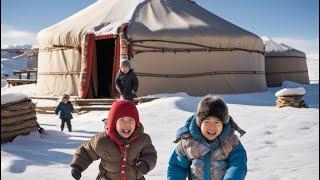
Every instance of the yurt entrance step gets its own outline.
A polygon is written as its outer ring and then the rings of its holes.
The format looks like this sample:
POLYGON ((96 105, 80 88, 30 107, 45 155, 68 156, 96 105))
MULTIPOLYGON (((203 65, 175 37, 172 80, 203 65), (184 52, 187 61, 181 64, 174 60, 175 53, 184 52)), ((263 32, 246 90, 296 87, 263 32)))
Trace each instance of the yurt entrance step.
MULTIPOLYGON (((90 111, 106 111, 110 109, 112 104, 117 99, 79 99, 75 98, 70 100, 71 102, 74 106, 74 111, 77 113, 82 113, 80 114, 90 111)), ((44 106, 36 105, 36 109, 35 107, 37 113, 46 114, 54 114, 54 113, 56 106, 44 106)), ((153 100, 158 98, 135 98, 134 101, 135 104, 139 104, 152 101, 153 100)), ((33 99, 40 99, 53 100, 57 100, 60 98, 56 97, 30 97, 33 99)))

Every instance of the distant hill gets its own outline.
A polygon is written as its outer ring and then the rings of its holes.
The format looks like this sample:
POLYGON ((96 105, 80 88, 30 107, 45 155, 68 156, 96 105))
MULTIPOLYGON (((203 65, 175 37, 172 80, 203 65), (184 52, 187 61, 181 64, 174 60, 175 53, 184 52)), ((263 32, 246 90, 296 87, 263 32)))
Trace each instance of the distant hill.
POLYGON ((7 45, 1 46, 1 50, 4 49, 29 49, 33 47, 33 45, 27 44, 23 45, 7 45))

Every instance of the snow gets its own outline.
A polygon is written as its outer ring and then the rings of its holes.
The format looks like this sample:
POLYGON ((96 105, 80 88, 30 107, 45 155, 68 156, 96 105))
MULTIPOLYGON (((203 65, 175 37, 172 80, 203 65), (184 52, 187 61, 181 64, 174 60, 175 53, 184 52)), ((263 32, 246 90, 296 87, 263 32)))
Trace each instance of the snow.
POLYGON ((259 37, 264 41, 264 44, 266 41, 270 41, 272 39, 270 37, 264 36, 259 37))
POLYGON ((277 97, 282 96, 299 95, 302 95, 302 97, 305 93, 306 92, 304 88, 302 87, 298 87, 300 88, 285 88, 280 90, 275 93, 276 98, 277 97))
MULTIPOLYGON (((314 180, 319 178, 319 61, 308 61, 308 67, 311 84, 306 85, 288 81, 283 82, 282 87, 270 88, 265 92, 238 94, 214 94, 222 97, 228 105, 230 114, 242 129, 248 132, 240 139, 246 150, 248 157, 248 167, 247 180, 269 180, 302 179, 314 180), (295 108, 291 107, 277 108, 275 93, 281 89, 300 88, 305 88, 305 94, 303 98, 310 108, 295 108)), ((97 133, 104 130, 102 119, 107 116, 107 112, 101 111, 93 111, 85 114, 74 114, 74 119, 72 120, 73 132, 59 132, 60 121, 57 115, 43 114, 38 114, 37 119, 41 127, 45 128, 46 134, 41 136, 37 131, 27 136, 19 136, 12 143, 1 144, 1 178, 10 180, 27 179, 43 179, 47 180, 72 179, 70 173, 70 164, 74 151, 83 141, 88 140, 97 133)), ((157 167, 147 174, 146 179, 159 180, 166 179, 166 172, 170 156, 176 146, 173 142, 175 138, 176 130, 183 125, 187 118, 195 112, 198 103, 202 97, 194 97, 182 92, 174 94, 157 94, 149 96, 160 98, 150 102, 137 105, 141 121, 145 128, 145 132, 149 134, 158 153, 157 167)), ((36 84, 8 87, 1 87, 1 93, 15 93, 22 92, 30 96, 36 93, 36 84)), ((95 179, 98 173, 99 161, 95 161, 82 174, 82 179, 95 179)), ((57 101, 39 100, 34 102, 46 105, 58 104, 57 101)))
POLYGON ((1 94, 1 105, 6 104, 11 102, 15 102, 26 98, 29 97, 25 94, 21 93, 4 93, 6 94, 1 94))
POLYGON ((308 74, 309 76, 310 83, 319 83, 319 58, 316 60, 307 59, 308 74))
POLYGON ((29 96, 33 96, 36 95, 36 84, 25 84, 27 85, 11 86, 9 87, 5 86, 1 88, 1 93, 17 93, 22 92, 27 95, 29 96))

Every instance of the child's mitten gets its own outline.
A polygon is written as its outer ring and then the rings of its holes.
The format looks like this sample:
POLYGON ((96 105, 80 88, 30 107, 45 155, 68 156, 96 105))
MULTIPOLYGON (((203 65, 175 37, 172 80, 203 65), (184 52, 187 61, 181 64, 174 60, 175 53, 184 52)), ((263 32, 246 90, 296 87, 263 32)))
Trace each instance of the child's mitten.
POLYGON ((73 178, 77 180, 80 180, 81 176, 81 171, 82 173, 81 167, 76 166, 72 166, 72 168, 71 173, 73 178))
POLYGON ((147 174, 149 170, 149 167, 147 163, 143 161, 139 161, 136 166, 137 170, 142 174, 147 174))

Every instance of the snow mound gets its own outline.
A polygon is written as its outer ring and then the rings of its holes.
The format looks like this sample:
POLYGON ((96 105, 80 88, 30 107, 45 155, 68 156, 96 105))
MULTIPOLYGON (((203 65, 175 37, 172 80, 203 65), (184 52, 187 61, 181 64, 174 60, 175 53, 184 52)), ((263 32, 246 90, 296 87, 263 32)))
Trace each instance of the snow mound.
POLYGON ((25 45, 4 45, 0 48, 5 49, 28 49, 32 48, 33 45, 27 44, 23 44, 25 45))
POLYGON ((264 42, 272 40, 271 39, 271 38, 266 36, 262 36, 260 37, 264 42))
POLYGON ((299 95, 305 95, 306 92, 304 88, 302 87, 298 87, 300 88, 285 88, 280 90, 275 93, 276 98, 277 97, 282 96, 299 95))
POLYGON ((1 94, 12 93, 18 93, 22 92, 27 95, 30 96, 34 96, 36 95, 36 91, 37 85, 35 84, 24 84, 26 85, 10 86, 11 87, 6 86, 1 88, 1 94))
POLYGON ((25 94, 21 93, 9 93, 5 94, 1 94, 1 105, 13 102, 19 101, 23 99, 27 98, 29 97, 25 94))

